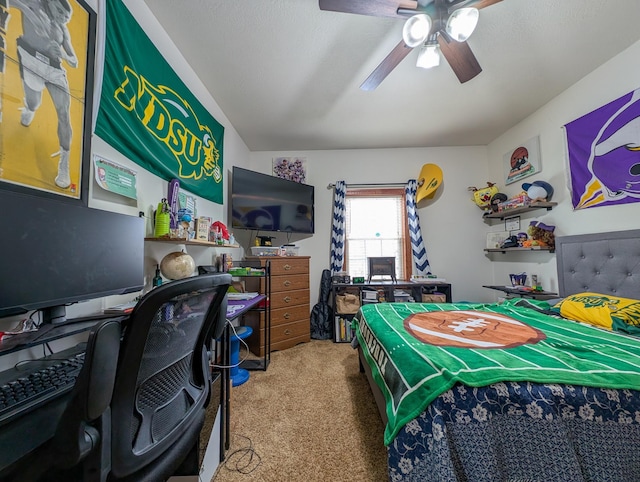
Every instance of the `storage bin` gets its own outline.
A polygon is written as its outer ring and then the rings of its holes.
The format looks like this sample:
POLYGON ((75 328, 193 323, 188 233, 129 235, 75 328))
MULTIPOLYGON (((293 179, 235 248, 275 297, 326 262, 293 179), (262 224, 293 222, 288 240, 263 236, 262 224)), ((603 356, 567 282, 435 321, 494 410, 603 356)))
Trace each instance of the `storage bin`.
POLYGON ((360 307, 360 301, 357 295, 348 293, 344 293, 346 294, 336 296, 336 304, 337 312, 341 314, 353 314, 357 313, 360 307))
POLYGON ((271 246, 251 246, 251 252, 253 256, 280 256, 280 248, 271 246))
POLYGON ((286 256, 297 256, 298 254, 299 248, 300 247, 291 245, 292 246, 286 245, 285 245, 281 247, 281 255, 286 256))
POLYGON ((422 302, 435 303, 445 303, 446 301, 446 295, 442 293, 434 292, 432 293, 423 293, 422 296, 422 302))

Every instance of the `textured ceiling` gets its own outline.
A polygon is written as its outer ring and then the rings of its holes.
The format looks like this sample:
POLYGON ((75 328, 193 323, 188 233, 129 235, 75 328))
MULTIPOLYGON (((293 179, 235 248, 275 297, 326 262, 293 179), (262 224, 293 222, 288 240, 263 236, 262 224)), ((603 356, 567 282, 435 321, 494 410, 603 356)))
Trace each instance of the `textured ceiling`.
POLYGON ((468 42, 484 71, 479 76, 461 85, 444 59, 438 68, 425 70, 415 67, 417 51, 412 52, 372 93, 359 90, 360 84, 401 39, 402 20, 320 11, 316 0, 144 0, 252 151, 486 145, 610 58, 640 39, 640 0, 506 0, 481 10, 479 25, 468 42))

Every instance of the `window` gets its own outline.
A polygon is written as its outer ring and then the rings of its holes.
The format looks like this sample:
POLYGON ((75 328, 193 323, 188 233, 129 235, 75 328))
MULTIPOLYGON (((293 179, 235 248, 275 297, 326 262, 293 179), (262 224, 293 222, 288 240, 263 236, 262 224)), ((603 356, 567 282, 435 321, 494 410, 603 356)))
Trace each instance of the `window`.
POLYGON ((378 189, 348 189, 346 194, 345 239, 345 256, 346 270, 351 277, 368 277, 368 257, 390 256, 396 258, 396 279, 401 280, 408 279, 412 273, 411 266, 411 251, 408 232, 404 189, 398 188, 378 189))

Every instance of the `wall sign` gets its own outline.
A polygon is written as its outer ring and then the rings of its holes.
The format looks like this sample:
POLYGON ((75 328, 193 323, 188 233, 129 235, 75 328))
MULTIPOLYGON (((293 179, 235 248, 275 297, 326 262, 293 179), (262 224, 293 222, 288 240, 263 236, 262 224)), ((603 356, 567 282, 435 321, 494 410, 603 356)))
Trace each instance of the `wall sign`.
POLYGON ((107 160, 94 154, 94 165, 95 181, 102 189, 133 199, 137 199, 136 180, 136 172, 133 170, 112 161, 107 160))
POLYGON ((540 158, 539 137, 537 136, 511 150, 503 156, 505 184, 509 184, 532 175, 540 171, 540 158))

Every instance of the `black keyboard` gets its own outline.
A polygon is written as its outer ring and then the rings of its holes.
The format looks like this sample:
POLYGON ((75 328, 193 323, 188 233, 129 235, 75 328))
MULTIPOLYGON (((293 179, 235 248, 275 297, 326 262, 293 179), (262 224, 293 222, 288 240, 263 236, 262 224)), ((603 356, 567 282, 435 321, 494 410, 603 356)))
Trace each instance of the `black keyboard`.
POLYGON ((30 411, 53 399, 58 397, 70 391, 73 387, 84 362, 84 350, 77 347, 54 355, 30 362, 4 373, 0 383, 0 423, 12 419, 30 411))

